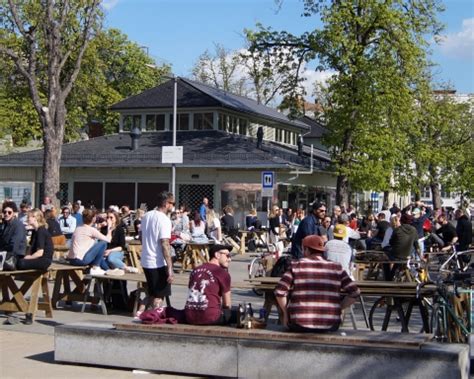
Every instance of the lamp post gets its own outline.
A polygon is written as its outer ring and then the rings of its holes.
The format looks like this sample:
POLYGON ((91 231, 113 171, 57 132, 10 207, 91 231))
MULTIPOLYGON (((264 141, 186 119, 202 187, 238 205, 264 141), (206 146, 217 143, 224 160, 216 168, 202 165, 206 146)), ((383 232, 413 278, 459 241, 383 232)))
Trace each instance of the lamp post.
MULTIPOLYGON (((178 78, 175 74, 173 77, 174 81, 173 98, 173 135, 172 146, 174 147, 176 146, 177 124, 177 88, 178 78)), ((176 195, 176 164, 172 162, 172 182, 171 191, 175 197, 176 195)))
MULTIPOLYGON (((173 80, 173 126, 173 130, 172 147, 174 148, 176 147, 177 125, 177 95, 178 81, 179 77, 174 74, 172 75, 163 75, 164 78, 173 80)), ((176 197, 176 163, 173 161, 171 164, 171 191, 176 197)), ((150 64, 145 64, 146 66, 151 68, 156 69, 158 66, 150 64)), ((182 156, 181 159, 182 161, 182 156)))

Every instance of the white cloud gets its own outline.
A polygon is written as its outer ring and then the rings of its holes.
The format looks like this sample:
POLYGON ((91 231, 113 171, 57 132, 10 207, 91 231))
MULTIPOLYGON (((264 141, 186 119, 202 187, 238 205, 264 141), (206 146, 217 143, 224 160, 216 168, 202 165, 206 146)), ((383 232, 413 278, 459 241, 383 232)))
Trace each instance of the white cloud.
POLYGON ((335 72, 331 71, 315 71, 308 69, 304 71, 303 76, 305 80, 303 84, 307 94, 306 97, 308 98, 314 96, 316 88, 316 85, 325 87, 327 82, 331 77, 335 75, 335 72))
POLYGON ((462 31, 455 33, 450 33, 440 38, 440 46, 441 52, 445 55, 458 58, 474 60, 474 18, 470 18, 462 20, 462 31))
POLYGON ((104 10, 109 11, 115 7, 118 4, 119 0, 103 0, 102 2, 102 6, 104 10))

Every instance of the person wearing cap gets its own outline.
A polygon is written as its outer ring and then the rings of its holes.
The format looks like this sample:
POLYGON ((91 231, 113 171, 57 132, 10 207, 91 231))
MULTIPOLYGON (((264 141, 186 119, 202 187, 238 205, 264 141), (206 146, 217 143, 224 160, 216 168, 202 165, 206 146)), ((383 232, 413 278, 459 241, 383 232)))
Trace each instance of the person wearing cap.
POLYGON ((329 240, 325 245, 325 256, 329 261, 336 262, 340 263, 344 270, 352 277, 351 273, 352 271, 352 263, 354 256, 354 252, 350 245, 346 242, 344 242, 347 232, 346 226, 342 224, 335 224, 333 231, 333 239, 329 240))
POLYGON ((350 222, 349 217, 347 214, 344 213, 339 216, 338 223, 341 224, 345 225, 346 229, 346 233, 344 238, 343 239, 344 242, 349 243, 350 246, 358 248, 362 250, 366 250, 366 248, 365 241, 361 239, 361 236, 359 232, 349 226, 350 222))
POLYGON ((324 203, 320 202, 314 202, 312 205, 312 212, 302 220, 298 227, 297 231, 293 234, 291 242, 291 255, 296 259, 300 259, 303 257, 302 242, 305 237, 311 235, 316 235, 323 236, 323 238, 327 239, 325 229, 322 224, 322 220, 324 219, 326 212, 326 207, 324 203))
POLYGON ((321 332, 334 331, 338 329, 341 321, 341 310, 348 307, 354 303, 360 292, 356 284, 349 276, 340 263, 328 261, 324 257, 324 240, 321 236, 311 235, 304 238, 302 242, 304 257, 297 261, 293 261, 289 269, 282 277, 275 290, 276 300, 282 312, 282 318, 283 324, 293 331, 310 332, 321 332), (345 294, 341 298, 341 291, 345 294))
POLYGON ((210 325, 225 324, 230 322, 231 292, 231 278, 228 270, 231 260, 230 253, 233 246, 217 244, 210 247, 209 252, 209 262, 203 264, 193 270, 190 275, 188 289, 188 295, 185 306, 185 314, 187 323, 198 325, 210 325))

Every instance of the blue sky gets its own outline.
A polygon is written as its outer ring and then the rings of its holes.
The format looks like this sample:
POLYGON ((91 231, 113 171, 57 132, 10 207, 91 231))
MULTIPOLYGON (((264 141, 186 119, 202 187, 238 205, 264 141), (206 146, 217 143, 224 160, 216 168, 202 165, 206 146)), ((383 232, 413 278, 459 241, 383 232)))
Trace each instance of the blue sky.
MULTIPOLYGON (((176 75, 189 76, 193 65, 197 59, 206 49, 214 52, 214 43, 218 43, 229 49, 238 49, 244 46, 243 29, 255 29, 255 24, 259 22, 276 30, 285 30, 297 34, 314 29, 318 25, 315 17, 301 18, 302 4, 301 0, 285 0, 279 12, 273 0, 103 0, 106 16, 105 26, 119 29, 128 35, 129 39, 147 47, 150 55, 159 63, 165 62, 171 64, 176 75)), ((436 81, 449 83, 460 93, 474 93, 474 0, 445 0, 446 11, 438 16, 446 26, 443 45, 432 44, 433 59, 439 66, 434 69, 436 81)))

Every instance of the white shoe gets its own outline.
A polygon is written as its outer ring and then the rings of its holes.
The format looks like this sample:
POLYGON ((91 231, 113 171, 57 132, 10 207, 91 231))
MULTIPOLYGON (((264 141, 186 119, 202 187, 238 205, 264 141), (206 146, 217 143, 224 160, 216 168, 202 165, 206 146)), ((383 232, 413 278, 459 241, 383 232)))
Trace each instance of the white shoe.
POLYGON ((139 273, 139 272, 138 268, 129 266, 126 266, 125 269, 126 272, 129 273, 139 273))
POLYGON ((90 270, 89 274, 93 276, 101 276, 105 275, 105 271, 103 270, 99 267, 92 267, 90 270))
POLYGON ((121 276, 125 274, 124 270, 116 268, 114 269, 110 269, 105 272, 105 275, 110 276, 121 276))

